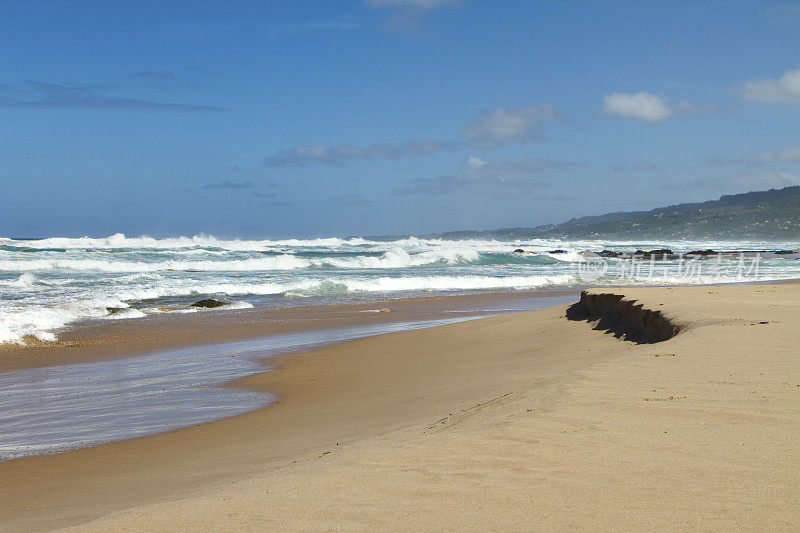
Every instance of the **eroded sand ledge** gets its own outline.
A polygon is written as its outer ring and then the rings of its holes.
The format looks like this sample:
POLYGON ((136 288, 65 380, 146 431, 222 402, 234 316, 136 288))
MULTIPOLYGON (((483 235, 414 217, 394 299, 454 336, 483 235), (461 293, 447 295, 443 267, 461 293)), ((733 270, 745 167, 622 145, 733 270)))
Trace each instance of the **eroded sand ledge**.
POLYGON ((281 370, 241 380, 240 385, 276 391, 284 398, 276 406, 230 419, 160 435, 49 456, 0 463, 0 523, 4 529, 39 529, 75 525, 84 530, 231 529, 614 529, 725 529, 790 530, 800 528, 800 325, 800 284, 655 288, 588 291, 588 300, 637 324, 636 314, 648 309, 680 328, 680 334, 659 343, 630 343, 593 328, 598 324, 565 319, 566 306, 365 339, 285 358, 281 370), (595 294, 625 295, 616 304, 595 294))
POLYGON ((579 302, 569 307, 566 314, 568 319, 579 320, 585 319, 590 322, 595 322, 595 329, 603 329, 623 339, 644 343, 662 342, 671 338, 678 334, 681 328, 676 319, 668 317, 660 310, 646 308, 643 304, 618 292, 597 291, 583 290, 579 302))

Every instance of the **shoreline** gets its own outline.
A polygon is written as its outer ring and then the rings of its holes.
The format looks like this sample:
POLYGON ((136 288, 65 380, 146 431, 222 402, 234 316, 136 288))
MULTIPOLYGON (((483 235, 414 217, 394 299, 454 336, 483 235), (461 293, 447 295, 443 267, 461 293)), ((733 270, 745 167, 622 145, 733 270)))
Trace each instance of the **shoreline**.
POLYGON ((1 523, 11 531, 73 526, 94 532, 112 529, 329 529, 430 527, 511 529, 597 527, 696 529, 740 528, 789 529, 800 524, 797 488, 800 474, 795 448, 800 410, 800 371, 795 352, 800 336, 794 320, 800 310, 800 282, 779 284, 620 288, 590 291, 617 294, 663 314, 682 328, 678 336, 653 344, 636 344, 595 329, 599 324, 565 319, 566 305, 424 329, 370 337, 269 360, 275 370, 238 380, 232 385, 275 392, 280 400, 265 409, 171 432, 50 455, 0 462, 1 523))
POLYGON ((330 329, 360 325, 436 319, 457 314, 474 315, 473 310, 486 308, 491 313, 502 314, 496 308, 506 302, 522 302, 520 307, 509 312, 518 312, 542 306, 524 306, 525 300, 546 302, 550 299, 565 299, 578 296, 580 289, 553 289, 546 290, 507 292, 483 292, 475 294, 446 294, 420 297, 373 300, 366 302, 217 311, 212 309, 190 314, 161 314, 138 318, 111 320, 95 320, 78 323, 59 332, 57 342, 37 341, 24 345, 6 343, 0 345, 0 372, 129 357, 153 352, 251 339, 277 334, 330 329), (387 308, 389 312, 374 312, 387 308))

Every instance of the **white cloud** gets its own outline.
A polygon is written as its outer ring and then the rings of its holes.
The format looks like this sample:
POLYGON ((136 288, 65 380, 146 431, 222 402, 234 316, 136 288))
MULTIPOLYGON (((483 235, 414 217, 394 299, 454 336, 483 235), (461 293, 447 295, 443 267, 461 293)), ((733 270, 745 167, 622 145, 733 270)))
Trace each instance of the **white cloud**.
POLYGON ((800 4, 789 2, 781 2, 768 8, 765 14, 766 18, 769 22, 790 25, 794 25, 800 22, 800 4))
POLYGON ((759 176, 762 183, 772 187, 783 187, 787 186, 800 185, 800 174, 796 174, 784 171, 775 171, 777 172, 766 173, 759 176))
POLYGON ((800 146, 788 146, 779 150, 767 151, 744 155, 739 157, 719 156, 711 158, 708 162, 712 164, 749 165, 766 165, 776 163, 788 163, 800 161, 800 146))
POLYGON ((766 172, 753 175, 740 176, 732 179, 732 183, 743 186, 763 188, 780 188, 789 186, 800 185, 800 175, 784 171, 775 171, 773 172, 766 172))
MULTIPOLYGON (((536 105, 485 110, 478 113, 477 117, 464 128, 463 135, 466 140, 454 141, 429 140, 425 141, 410 141, 391 144, 387 143, 359 146, 347 143, 337 145, 321 144, 297 145, 291 148, 279 149, 272 154, 265 157, 262 163, 268 167, 301 167, 311 163, 341 166, 352 161, 366 159, 395 159, 457 149, 468 145, 486 148, 496 148, 511 142, 527 142, 544 139, 538 130, 543 122, 548 119, 561 119, 562 115, 549 104, 536 105)), ((469 163, 481 164, 481 159, 472 156, 469 163)))
POLYGON ((358 159, 373 159, 384 158, 395 159, 403 157, 420 155, 447 150, 454 148, 455 144, 442 141, 414 141, 395 144, 375 144, 363 147, 350 144, 332 145, 317 144, 311 145, 299 145, 289 149, 281 149, 264 159, 264 165, 270 167, 304 166, 310 163, 315 163, 342 166, 347 162, 358 159))
POLYGON ((746 156, 743 158, 745 162, 754 163, 780 163, 800 161, 800 146, 790 146, 780 150, 763 152, 746 156))
POLYGON ((416 32, 425 28, 427 24, 426 17, 428 13, 440 8, 460 5, 461 0, 363 0, 368 6, 378 9, 382 9, 388 13, 383 28, 392 32, 416 32))
POLYGON ((485 160, 475 156, 470 155, 467 161, 467 166, 472 169, 478 170, 486 165, 485 160))
POLYGON ((800 69, 786 71, 780 78, 775 79, 769 78, 745 82, 740 86, 740 92, 743 98, 754 101, 768 103, 800 103, 800 69))
POLYGON ((527 158, 515 161, 487 161, 475 156, 470 156, 459 173, 430 178, 426 177, 411 179, 408 185, 396 188, 391 193, 395 195, 406 195, 425 194, 430 195, 464 193, 469 193, 499 196, 528 194, 548 188, 549 184, 541 181, 528 179, 532 176, 545 174, 550 170, 568 168, 578 166, 576 162, 534 158, 527 158))
POLYGON ((464 128, 464 136, 469 140, 478 145, 497 145, 509 142, 534 140, 537 138, 536 131, 543 121, 549 119, 561 119, 560 113, 548 104, 537 105, 481 111, 476 119, 464 128))
POLYGON ((637 93, 629 93, 619 92, 606 95, 603 102, 604 110, 609 115, 651 122, 657 122, 665 120, 680 112, 688 112, 694 108, 689 102, 683 101, 672 103, 666 97, 642 91, 637 93))
POLYGON ((711 188, 719 190, 721 188, 732 188, 738 190, 761 190, 773 188, 782 188, 790 186, 800 185, 800 174, 796 174, 784 171, 773 171, 769 172, 745 174, 736 176, 712 178, 704 178, 685 184, 690 187, 694 187, 711 188))
MULTIPOLYGON (((463 133, 467 141, 445 141, 435 140, 377 144, 361 146, 346 143, 337 145, 320 144, 298 145, 291 148, 280 149, 264 158, 263 164, 268 167, 300 167, 314 163, 340 166, 352 161, 366 159, 397 159, 456 149, 469 145, 491 148, 495 148, 511 142, 526 142, 544 138, 538 132, 539 127, 545 119, 561 119, 560 113, 552 107, 546 104, 481 111, 473 122, 466 126, 463 133)), ((468 164, 483 165, 482 159, 472 156, 468 164)))

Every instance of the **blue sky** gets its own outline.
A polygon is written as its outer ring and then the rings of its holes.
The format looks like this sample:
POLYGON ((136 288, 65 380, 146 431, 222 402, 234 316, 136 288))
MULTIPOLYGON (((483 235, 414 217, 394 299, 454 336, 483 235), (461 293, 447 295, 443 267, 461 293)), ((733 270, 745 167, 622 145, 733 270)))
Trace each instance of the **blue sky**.
POLYGON ((577 216, 715 198, 723 194, 800 184, 800 2, 726 1, 621 2, 430 0, 285 1, 281 2, 16 2, 4 7, 0 25, 0 236, 188 235, 205 233, 228 237, 271 237, 418 233, 556 223, 577 216))

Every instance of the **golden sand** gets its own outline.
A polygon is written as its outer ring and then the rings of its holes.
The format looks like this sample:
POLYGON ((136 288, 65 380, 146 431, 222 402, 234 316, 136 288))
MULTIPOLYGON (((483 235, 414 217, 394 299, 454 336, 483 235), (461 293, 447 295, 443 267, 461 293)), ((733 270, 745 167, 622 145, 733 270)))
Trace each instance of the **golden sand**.
POLYGON ((92 531, 129 530, 440 530, 612 529, 617 530, 798 530, 800 518, 800 283, 765 285, 622 289, 616 292, 666 316, 681 332, 665 342, 642 345, 618 339, 584 321, 566 320, 564 306, 358 340, 282 358, 278 370, 241 380, 237 385, 278 392, 280 402, 256 412, 159 435, 56 454, 0 463, 0 527, 6 531, 71 527, 92 531))

